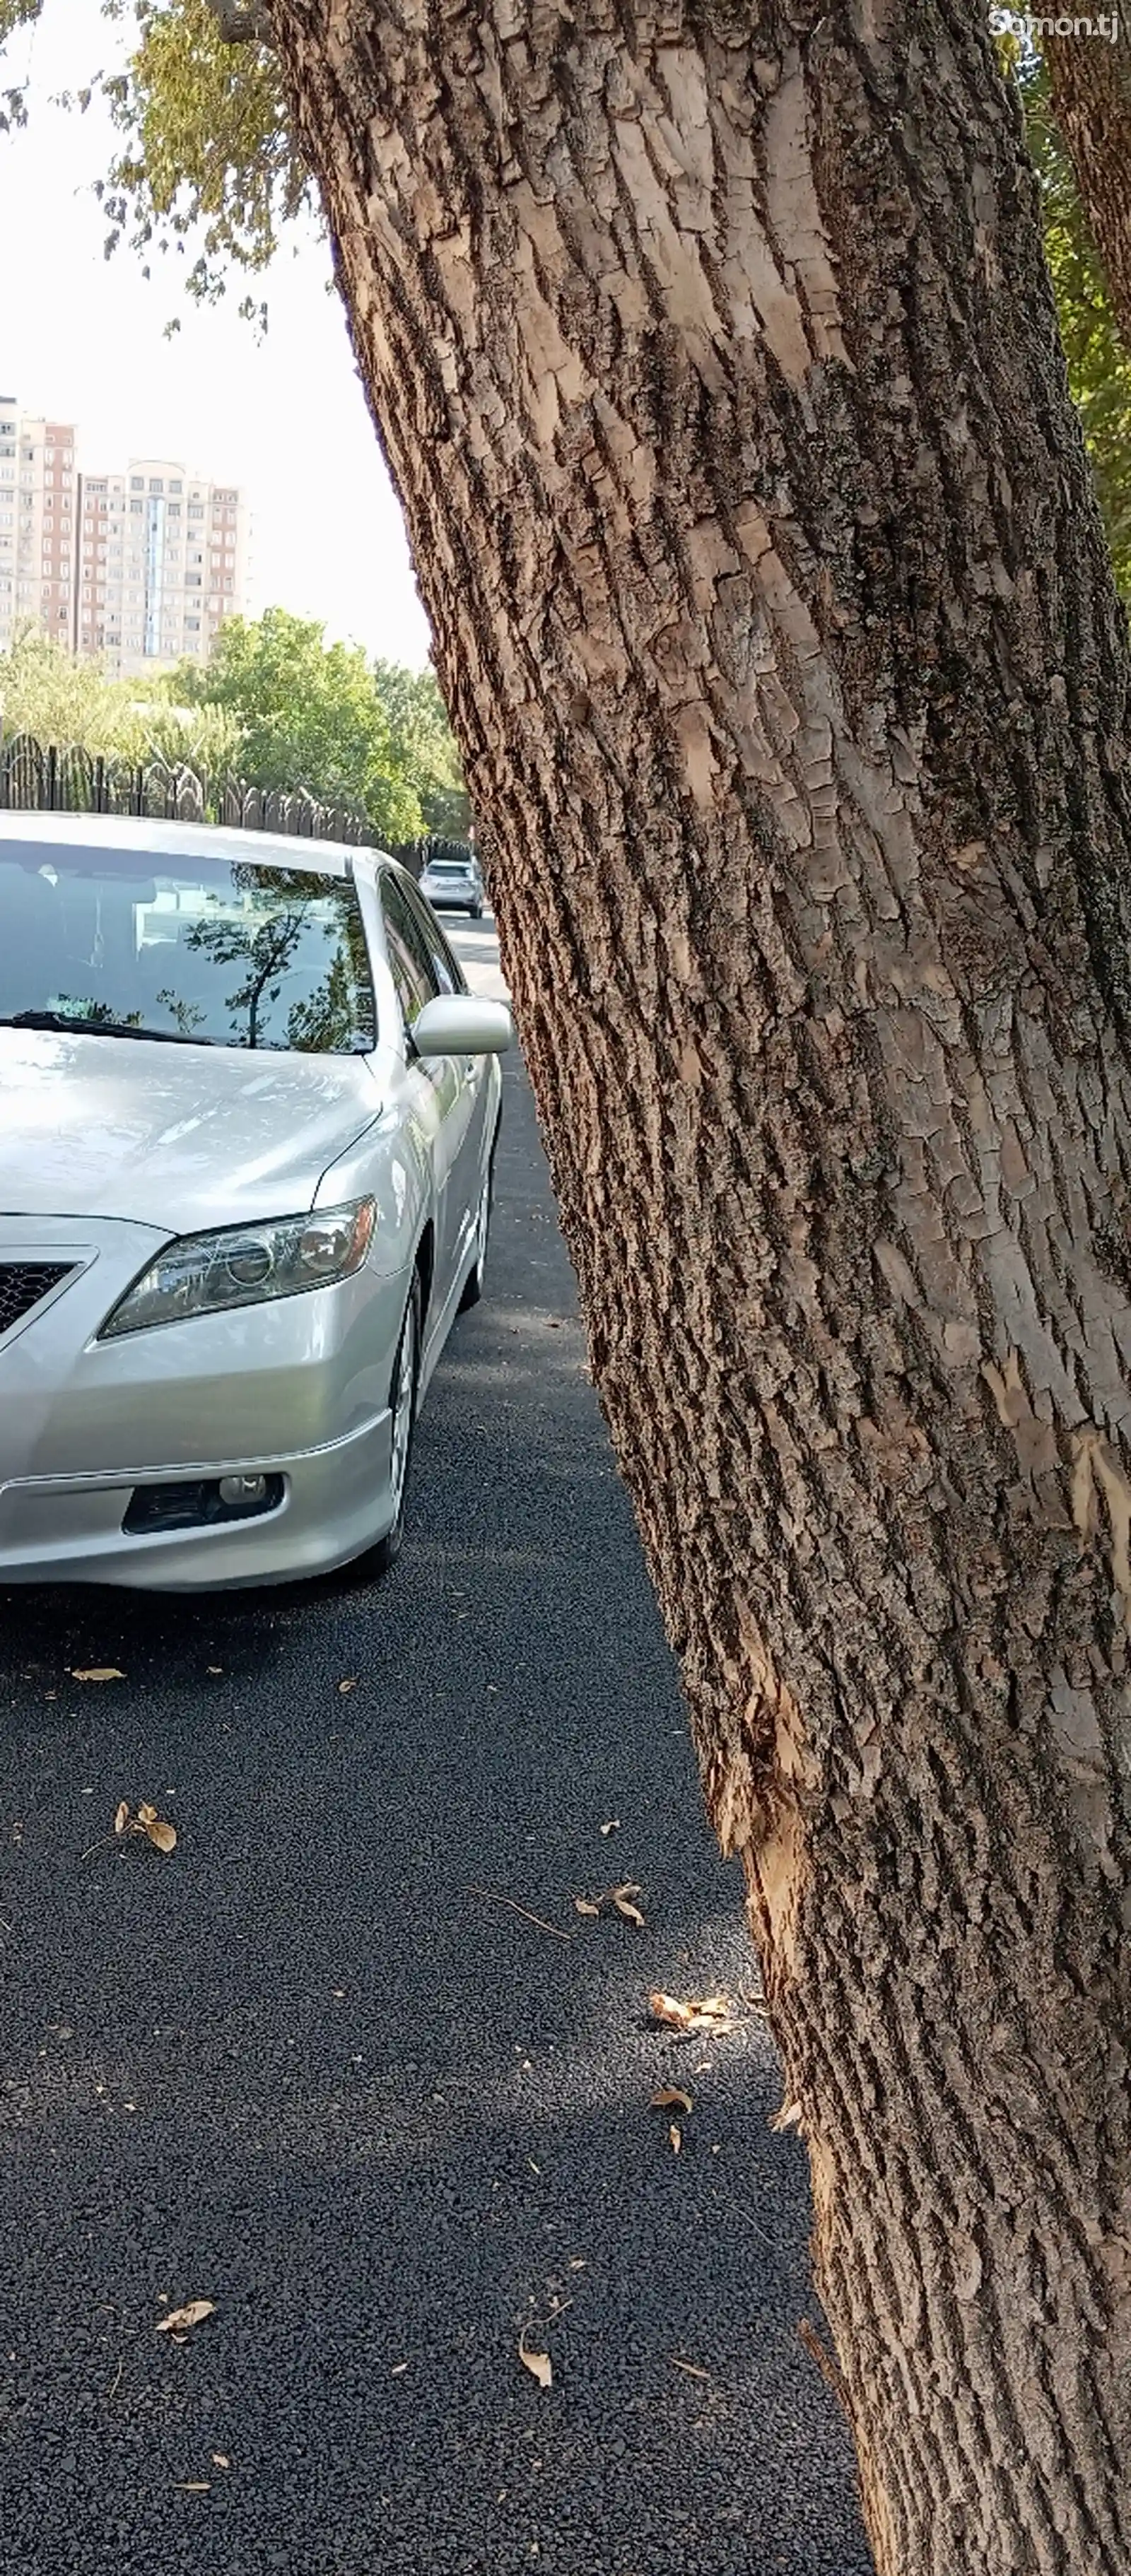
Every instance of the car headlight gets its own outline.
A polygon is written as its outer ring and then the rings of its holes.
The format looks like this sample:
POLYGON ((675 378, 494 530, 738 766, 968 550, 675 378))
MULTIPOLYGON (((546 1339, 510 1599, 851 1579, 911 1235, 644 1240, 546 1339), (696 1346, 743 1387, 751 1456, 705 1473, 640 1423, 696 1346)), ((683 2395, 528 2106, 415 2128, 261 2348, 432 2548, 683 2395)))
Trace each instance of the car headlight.
POLYGON ((368 1197, 345 1206, 180 1238, 169 1244, 143 1272, 100 1328, 99 1340, 172 1321, 293 1295, 341 1280, 359 1268, 368 1251, 376 1219, 376 1202, 368 1197))

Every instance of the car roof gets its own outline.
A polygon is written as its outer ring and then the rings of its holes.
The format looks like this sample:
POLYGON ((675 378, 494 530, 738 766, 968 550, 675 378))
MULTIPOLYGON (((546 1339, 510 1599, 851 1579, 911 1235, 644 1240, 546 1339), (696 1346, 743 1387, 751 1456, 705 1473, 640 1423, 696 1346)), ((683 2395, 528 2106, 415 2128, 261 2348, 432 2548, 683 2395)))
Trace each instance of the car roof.
POLYGON ((278 835, 234 827, 203 825, 145 817, 127 817, 31 810, 0 811, 0 863, 6 847, 41 848, 45 859, 52 850, 87 850, 93 855, 148 856, 152 859, 207 859, 272 867, 287 866, 338 879, 351 873, 355 858, 378 862, 383 855, 366 844, 357 846, 291 835, 278 835))

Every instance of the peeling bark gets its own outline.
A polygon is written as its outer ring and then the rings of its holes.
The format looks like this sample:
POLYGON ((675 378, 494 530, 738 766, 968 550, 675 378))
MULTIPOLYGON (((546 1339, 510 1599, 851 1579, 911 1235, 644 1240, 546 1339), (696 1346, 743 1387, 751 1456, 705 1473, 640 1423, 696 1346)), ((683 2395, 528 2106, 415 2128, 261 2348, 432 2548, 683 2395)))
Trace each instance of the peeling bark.
POLYGON ((359 366, 404 505, 445 689, 492 854, 501 944, 583 1302, 595 1377, 686 1689, 708 1803, 725 1848, 742 1853, 776 2029, 812 2161, 816 2275, 835 2339, 879 2576, 1128 2576, 1131 2242, 1127 1979, 1131 1565, 1131 820, 1126 767, 1127 645, 1057 341, 1032 173, 977 17, 939 4, 742 8, 733 0, 271 0, 302 145, 321 181, 359 366))
POLYGON ((1107 280, 1122 339, 1131 353, 1131 31, 1124 9, 1117 9, 1101 19, 1106 33, 1043 34, 1042 48, 1053 106, 1072 163, 1079 195, 1107 280))

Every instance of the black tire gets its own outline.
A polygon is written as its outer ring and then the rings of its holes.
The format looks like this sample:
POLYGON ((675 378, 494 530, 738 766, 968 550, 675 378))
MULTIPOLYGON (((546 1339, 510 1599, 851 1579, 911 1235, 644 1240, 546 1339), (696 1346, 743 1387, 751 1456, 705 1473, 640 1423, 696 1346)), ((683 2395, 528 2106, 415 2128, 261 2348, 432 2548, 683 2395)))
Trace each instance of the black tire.
POLYGON ((403 1544, 406 1494, 408 1489, 413 1437, 415 1428, 422 1331, 422 1294, 419 1270, 414 1275, 398 1341, 390 1389, 390 1406, 395 1407, 402 1366, 406 1335, 412 1336, 412 1356, 408 1402, 407 1440, 395 1519, 388 1533, 357 1562, 362 1565, 367 1576, 378 1577, 386 1573, 396 1561, 403 1544))
POLYGON ((470 913, 470 918, 474 920, 480 920, 483 916, 483 906, 479 905, 471 908, 470 913))
POLYGON ((479 1303, 483 1295, 484 1269, 489 1233, 491 1208, 493 1197, 493 1179, 500 1121, 497 1122, 489 1156, 484 1195, 486 1203, 483 1215, 482 1236, 475 1262, 464 1285, 457 1310, 461 1314, 471 1309, 479 1303))

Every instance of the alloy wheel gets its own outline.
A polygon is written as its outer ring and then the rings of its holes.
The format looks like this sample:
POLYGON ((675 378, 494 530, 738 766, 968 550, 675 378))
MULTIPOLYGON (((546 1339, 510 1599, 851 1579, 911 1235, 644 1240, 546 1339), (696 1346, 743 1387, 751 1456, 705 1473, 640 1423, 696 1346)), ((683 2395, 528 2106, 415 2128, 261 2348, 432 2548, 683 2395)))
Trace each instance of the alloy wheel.
POLYGON ((395 1517, 399 1516, 404 1490, 411 1434, 417 1363, 415 1300, 411 1300, 407 1309, 400 1343, 392 1406, 390 1488, 395 1517))

